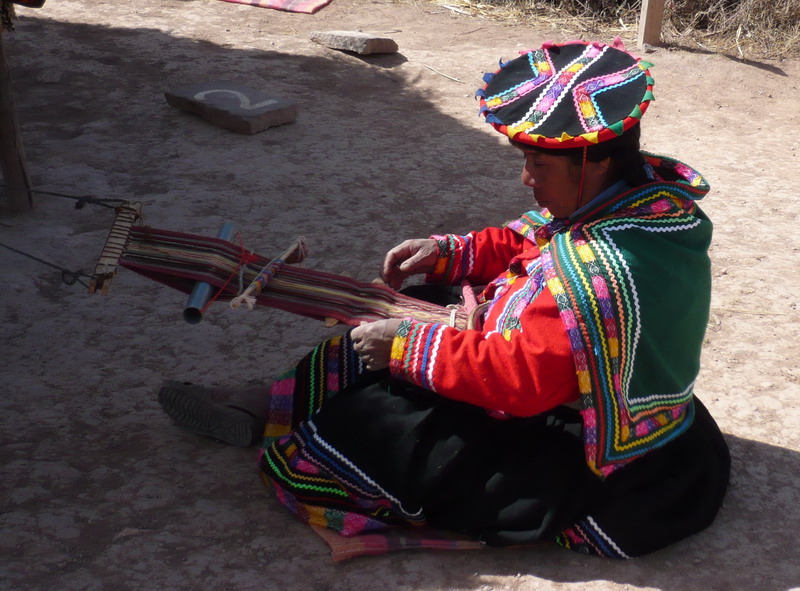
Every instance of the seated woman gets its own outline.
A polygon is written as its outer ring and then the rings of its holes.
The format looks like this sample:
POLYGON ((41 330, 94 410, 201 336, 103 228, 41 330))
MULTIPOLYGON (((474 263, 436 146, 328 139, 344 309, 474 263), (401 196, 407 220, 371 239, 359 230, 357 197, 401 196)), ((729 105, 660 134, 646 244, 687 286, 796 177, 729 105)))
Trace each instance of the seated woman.
POLYGON ((711 224, 696 203, 709 189, 699 173, 677 161, 639 151, 640 120, 652 97, 652 79, 646 65, 618 47, 595 43, 544 44, 503 65, 479 92, 485 119, 519 149, 523 162, 522 179, 539 207, 507 225, 470 233, 404 241, 386 255, 381 276, 396 290, 411 275, 424 273, 428 284, 458 285, 463 280, 486 287, 479 297, 486 305, 481 328, 463 330, 408 318, 370 322, 321 344, 267 389, 224 391, 171 382, 160 391, 160 403, 178 424, 238 445, 249 445, 265 433, 258 462, 280 501, 306 521, 352 535, 371 530, 415 524, 471 535, 493 546, 553 540, 576 551, 620 558, 652 552, 703 529, 713 521, 726 491, 730 464, 727 447, 713 419, 693 393, 709 309, 711 224))

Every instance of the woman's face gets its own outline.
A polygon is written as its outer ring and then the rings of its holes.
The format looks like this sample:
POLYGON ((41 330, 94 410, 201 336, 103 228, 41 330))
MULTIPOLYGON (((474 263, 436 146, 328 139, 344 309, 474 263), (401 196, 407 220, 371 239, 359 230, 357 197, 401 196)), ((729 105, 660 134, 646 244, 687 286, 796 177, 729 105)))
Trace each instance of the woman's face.
POLYGON ((521 178, 523 184, 532 189, 534 199, 540 207, 548 209, 555 218, 565 218, 578 209, 582 201, 579 194, 581 187, 581 164, 575 164, 570 157, 545 153, 531 149, 519 148, 523 153, 525 160, 521 178))

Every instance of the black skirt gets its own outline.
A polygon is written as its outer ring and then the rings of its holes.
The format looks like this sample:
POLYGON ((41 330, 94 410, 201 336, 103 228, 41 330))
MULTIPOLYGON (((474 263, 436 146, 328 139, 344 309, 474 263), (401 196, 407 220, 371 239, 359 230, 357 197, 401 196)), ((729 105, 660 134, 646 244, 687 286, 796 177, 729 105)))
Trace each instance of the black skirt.
POLYGON ((397 380, 387 380, 331 397, 311 420, 318 435, 403 504, 405 512, 421 512, 428 526, 473 535, 490 545, 522 544, 553 540, 580 552, 623 558, 650 553, 708 527, 714 519, 727 488, 730 465, 729 450, 714 420, 697 399, 695 421, 683 435, 627 465, 602 480, 587 468, 581 435, 582 424, 579 412, 563 407, 535 417, 497 420, 478 407, 445 399, 436 394, 397 380))

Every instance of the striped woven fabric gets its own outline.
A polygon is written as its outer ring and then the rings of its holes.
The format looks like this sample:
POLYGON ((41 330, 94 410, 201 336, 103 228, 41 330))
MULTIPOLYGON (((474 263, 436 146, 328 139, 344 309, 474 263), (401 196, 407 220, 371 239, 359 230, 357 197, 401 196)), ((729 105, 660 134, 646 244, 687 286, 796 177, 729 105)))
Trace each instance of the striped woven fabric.
MULTIPOLYGON (((356 326, 362 322, 390 318, 410 317, 425 322, 453 323, 463 329, 467 324, 468 314, 463 310, 450 309, 401 294, 385 285, 361 282, 350 278, 291 265, 283 264, 257 297, 258 304, 318 319, 333 318, 343 323, 356 326)), ((197 282, 207 282, 219 291, 218 300, 230 300, 238 294, 240 269, 245 286, 249 285, 270 260, 225 240, 146 227, 132 227, 119 264, 140 274, 189 294, 197 282)))
POLYGON ((229 2, 274 9, 290 12, 312 14, 328 5, 333 0, 222 0, 229 2))
POLYGON ((477 539, 423 527, 412 527, 394 528, 372 533, 366 533, 349 537, 345 537, 327 528, 311 525, 312 529, 328 544, 333 561, 338 562, 362 556, 378 555, 393 551, 404 550, 480 550, 487 547, 477 539))

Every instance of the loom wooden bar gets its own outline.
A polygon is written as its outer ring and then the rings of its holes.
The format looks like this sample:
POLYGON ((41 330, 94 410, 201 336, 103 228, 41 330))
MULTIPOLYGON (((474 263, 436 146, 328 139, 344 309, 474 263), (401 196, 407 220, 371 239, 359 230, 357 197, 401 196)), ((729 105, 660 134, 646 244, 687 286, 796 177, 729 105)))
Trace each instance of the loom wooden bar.
POLYGON ((99 289, 101 294, 107 295, 110 282, 116 273, 119 262, 129 238, 132 226, 141 216, 141 206, 137 204, 122 204, 116 210, 115 219, 95 268, 92 278, 89 284, 89 293, 94 293, 99 289))
POLYGON ((664 13, 665 0, 642 0, 642 6, 638 31, 638 45, 641 49, 645 44, 656 46, 660 44, 661 33, 664 13))
POLYGON ((8 195, 10 208, 15 211, 26 211, 34 208, 35 204, 30 179, 28 173, 20 131, 17 118, 10 73, 6 59, 3 36, 0 32, 0 161, 8 195))

